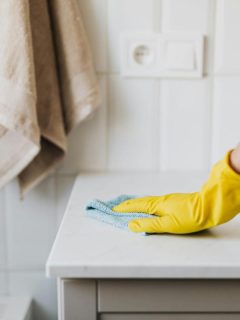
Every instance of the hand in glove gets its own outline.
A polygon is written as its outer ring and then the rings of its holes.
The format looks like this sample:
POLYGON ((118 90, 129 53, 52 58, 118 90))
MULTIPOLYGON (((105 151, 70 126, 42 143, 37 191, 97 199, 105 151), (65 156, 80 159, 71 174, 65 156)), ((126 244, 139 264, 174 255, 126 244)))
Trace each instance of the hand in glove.
POLYGON ((219 161, 212 169, 208 179, 199 192, 185 194, 181 193, 158 196, 150 196, 128 200, 114 207, 113 210, 117 212, 144 212, 155 216, 153 219, 143 218, 130 221, 129 228, 134 232, 161 233, 186 234, 196 232, 222 224, 234 218, 240 211, 240 175, 232 169, 229 163, 229 159, 231 152, 230 150, 223 160, 219 161))

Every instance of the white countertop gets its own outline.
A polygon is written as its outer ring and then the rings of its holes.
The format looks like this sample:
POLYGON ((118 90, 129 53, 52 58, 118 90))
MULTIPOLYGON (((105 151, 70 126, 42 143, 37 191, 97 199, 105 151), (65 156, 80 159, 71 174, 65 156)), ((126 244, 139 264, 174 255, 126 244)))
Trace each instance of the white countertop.
POLYGON ((157 175, 153 174, 114 174, 82 175, 78 176, 64 217, 46 265, 47 276, 65 278, 240 278, 240 218, 238 217, 226 224, 197 234, 180 236, 172 235, 158 235, 144 236, 121 230, 84 216, 84 209, 87 202, 93 198, 108 200, 120 194, 137 194, 141 195, 148 194, 155 195, 173 192, 190 192, 198 190, 202 182, 206 179, 207 175, 185 174, 170 175, 166 174, 157 175))

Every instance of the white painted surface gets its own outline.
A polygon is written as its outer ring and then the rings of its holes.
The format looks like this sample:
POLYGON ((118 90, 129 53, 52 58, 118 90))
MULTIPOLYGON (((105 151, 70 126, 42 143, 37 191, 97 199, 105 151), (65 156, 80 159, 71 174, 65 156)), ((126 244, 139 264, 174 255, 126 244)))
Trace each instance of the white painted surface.
MULTIPOLYGON (((4 198, 5 194, 3 189, 0 193, 0 268, 5 266, 4 265, 6 257, 6 251, 5 242, 6 232, 5 217, 4 212, 5 208, 4 203, 4 198)), ((1 284, 0 287, 1 289, 1 284)))
POLYGON ((47 274, 52 277, 71 278, 168 278, 240 278, 240 238, 239 227, 240 219, 238 218, 227 224, 198 234, 188 236, 160 235, 144 236, 121 230, 88 217, 84 213, 84 209, 88 201, 93 198, 104 199, 110 199, 117 194, 163 194, 173 190, 180 192, 198 189, 205 176, 190 175, 186 177, 182 175, 122 174, 106 175, 81 175, 77 178, 68 207, 47 263, 47 274))
POLYGON ((208 17, 210 1, 208 0, 174 0, 162 0, 163 6, 162 4, 163 16, 163 27, 165 31, 170 31, 189 30, 201 32, 206 33, 208 32, 208 24, 209 22, 208 17))
POLYGON ((0 296, 0 320, 30 320, 32 312, 31 311, 31 299, 27 297, 10 297, 0 296))
POLYGON ((0 271, 0 295, 6 294, 7 290, 7 272, 2 271, 1 273, 0 271))
POLYGON ((43 264, 46 259, 56 232, 56 215, 54 214, 55 206, 53 200, 55 196, 54 181, 54 177, 51 177, 42 183, 38 190, 33 191, 32 194, 23 201, 19 200, 19 192, 17 184, 14 182, 10 183, 6 188, 6 215, 8 267, 13 268, 42 268, 43 264))
POLYGON ((107 32, 106 34, 107 26, 107 20, 108 0, 81 0, 80 5, 81 3, 82 14, 90 45, 95 64, 95 67, 98 72, 107 72, 107 32))
POLYGON ((75 179, 75 175, 69 176, 71 175, 58 175, 56 178, 56 195, 58 200, 56 205, 57 213, 57 225, 59 228, 59 226, 61 222, 70 196, 75 179))
POLYGON ((160 165, 162 170, 167 171, 179 171, 183 170, 188 171, 201 171, 208 167, 209 160, 210 140, 209 142, 210 120, 209 81, 206 79, 195 82, 174 80, 162 81, 162 92, 160 96, 160 100, 161 110, 159 122, 159 128, 161 140, 160 145, 160 165))
POLYGON ((240 142, 239 118, 238 114, 239 110, 240 92, 240 77, 224 77, 215 79, 214 96, 214 108, 213 131, 213 157, 212 162, 216 162, 217 159, 223 156, 227 148, 233 148, 237 142, 240 142))
POLYGON ((53 289, 56 284, 52 283, 50 287, 42 284, 44 277, 44 265, 64 210, 74 174, 87 170, 96 171, 111 170, 126 171, 133 170, 168 171, 196 171, 208 169, 211 162, 222 156, 225 151, 240 141, 239 122, 240 115, 239 78, 239 39, 238 34, 240 17, 239 0, 82 0, 78 0, 81 7, 92 49, 95 63, 102 85, 103 105, 94 118, 83 124, 69 137, 69 154, 53 178, 53 182, 45 182, 28 195, 24 203, 20 202, 18 191, 14 183, 9 185, 1 194, 0 203, 0 293, 9 293, 11 286, 11 294, 23 291, 31 294, 36 301, 36 312, 41 315, 41 320, 56 320, 56 304, 53 289), (137 30, 161 32, 177 31, 206 33, 207 39, 205 69, 207 75, 203 81, 167 81, 143 80, 135 79, 131 82, 120 78, 118 38, 119 33, 128 30, 137 30), (1 227, 7 221, 6 233, 1 231, 1 227), (36 272, 42 276, 36 280, 36 272), (27 287, 24 281, 28 274, 27 287), (13 286, 15 279, 19 285, 13 286), (225 19, 224 24, 218 22, 225 19), (13 279, 12 273, 17 274, 13 279))
POLYGON ((154 31, 156 18, 160 18, 160 16, 156 14, 156 0, 114 0, 108 2, 108 48, 109 70, 111 72, 120 72, 120 47, 119 38, 121 33, 129 30, 133 31, 137 30, 148 31, 154 31))
POLYGON ((155 133, 153 124, 155 123, 154 114, 155 106, 154 95, 155 85, 153 80, 146 81, 139 79, 124 80, 119 76, 111 76, 109 79, 109 86, 110 90, 109 101, 111 108, 109 111, 109 134, 108 141, 109 145, 108 154, 108 166, 110 170, 148 170, 152 169, 154 149, 155 133))
POLYGON ((240 51, 240 40, 237 34, 237 30, 239 30, 240 26, 239 12, 240 12, 240 0, 217 0, 216 33, 216 37, 215 60, 215 72, 218 74, 233 74, 240 75, 240 63, 239 59, 240 51))
POLYGON ((33 300, 33 309, 32 314, 34 320, 51 319, 57 319, 57 309, 56 311, 57 299, 56 284, 54 280, 48 279, 47 280, 43 272, 17 271, 19 272, 9 272, 9 295, 14 296, 29 295, 33 300))
POLYGON ((107 127, 106 121, 107 121, 107 107, 106 97, 107 83, 108 79, 104 76, 99 76, 99 84, 101 89, 102 97, 102 104, 100 108, 96 112, 88 121, 83 122, 80 126, 70 133, 68 143, 68 153, 66 157, 63 161, 60 168, 59 167, 59 172, 65 174, 76 174, 76 173, 84 170, 87 171, 91 170, 95 171, 100 170, 104 170, 106 166, 106 157, 107 141, 106 137, 107 127))

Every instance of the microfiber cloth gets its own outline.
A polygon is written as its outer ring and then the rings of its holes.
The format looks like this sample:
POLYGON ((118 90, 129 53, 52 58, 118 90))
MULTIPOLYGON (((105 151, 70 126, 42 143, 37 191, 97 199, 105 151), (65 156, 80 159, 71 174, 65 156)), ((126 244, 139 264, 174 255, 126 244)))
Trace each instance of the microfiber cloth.
POLYGON ((108 201, 103 202, 102 200, 94 199, 87 204, 86 209, 86 214, 91 217, 113 226, 121 229, 128 230, 128 224, 131 220, 139 218, 152 218, 152 216, 148 214, 142 213, 133 212, 125 213, 116 212, 112 211, 113 207, 127 200, 135 198, 137 196, 123 195, 118 196, 118 197, 108 201))

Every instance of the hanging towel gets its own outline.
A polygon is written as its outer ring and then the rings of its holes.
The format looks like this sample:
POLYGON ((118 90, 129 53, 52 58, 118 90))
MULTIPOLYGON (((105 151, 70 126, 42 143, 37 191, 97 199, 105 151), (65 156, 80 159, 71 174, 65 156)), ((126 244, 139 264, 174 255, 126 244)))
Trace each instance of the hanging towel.
POLYGON ((112 208, 117 205, 124 201, 135 198, 137 196, 121 195, 116 198, 109 201, 104 202, 100 200, 94 199, 87 204, 86 209, 86 215, 93 218, 121 229, 128 230, 128 224, 130 220, 141 218, 152 218, 152 216, 148 214, 142 213, 133 212, 125 213, 116 212, 112 211, 112 208))
POLYGON ((64 156, 67 148, 66 135, 80 122, 88 118, 100 104, 99 88, 93 66, 92 59, 77 1, 70 0, 0 0, 0 19, 1 23, 0 34, 0 155, 0 187, 18 175, 21 189, 23 194, 32 188, 48 175, 48 174, 64 156))

